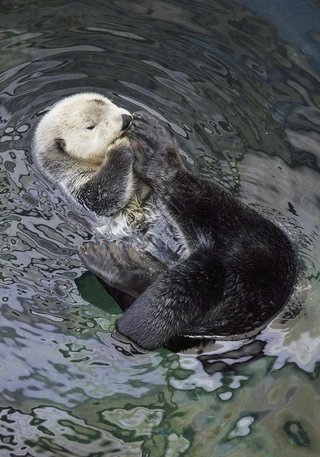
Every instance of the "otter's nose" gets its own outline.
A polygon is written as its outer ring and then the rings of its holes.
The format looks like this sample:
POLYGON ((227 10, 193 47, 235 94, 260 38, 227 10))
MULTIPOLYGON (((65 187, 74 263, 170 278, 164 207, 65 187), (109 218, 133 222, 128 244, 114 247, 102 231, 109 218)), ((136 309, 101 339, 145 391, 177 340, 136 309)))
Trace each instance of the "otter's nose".
POLYGON ((126 130, 129 126, 133 118, 131 115, 126 114, 122 114, 122 118, 123 122, 122 126, 122 130, 126 130))

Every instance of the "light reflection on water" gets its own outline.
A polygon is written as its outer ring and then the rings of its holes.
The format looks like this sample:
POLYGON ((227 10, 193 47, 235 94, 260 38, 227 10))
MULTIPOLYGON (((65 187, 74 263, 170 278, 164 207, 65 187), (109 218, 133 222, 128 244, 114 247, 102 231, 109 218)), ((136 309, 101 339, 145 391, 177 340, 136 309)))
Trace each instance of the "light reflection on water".
MULTIPOLYGON (((319 455, 319 359, 320 350, 319 271, 319 149, 320 121, 318 32, 310 29, 305 55, 297 48, 298 37, 288 32, 289 43, 270 21, 232 1, 169 2, 87 1, 80 2, 34 0, 27 3, 17 0, 1 4, 0 138, 1 163, 0 192, 1 219, 0 223, 1 307, 0 358, 0 455, 7 456, 168 456, 284 456, 319 455), (138 354, 133 348, 114 339, 110 334, 119 310, 92 275, 85 274, 76 247, 91 236, 84 220, 76 216, 61 194, 34 170, 29 156, 32 133, 39 117, 57 100, 76 91, 91 89, 100 91, 129 110, 146 109, 169 121, 176 134, 186 165, 199 176, 215 178, 236 195, 279 224, 297 245, 302 270, 295 295, 287 309, 254 339, 230 342, 220 341, 200 353, 173 354, 164 350, 138 354)), ((320 13, 316 4, 309 0, 311 18, 320 13)))

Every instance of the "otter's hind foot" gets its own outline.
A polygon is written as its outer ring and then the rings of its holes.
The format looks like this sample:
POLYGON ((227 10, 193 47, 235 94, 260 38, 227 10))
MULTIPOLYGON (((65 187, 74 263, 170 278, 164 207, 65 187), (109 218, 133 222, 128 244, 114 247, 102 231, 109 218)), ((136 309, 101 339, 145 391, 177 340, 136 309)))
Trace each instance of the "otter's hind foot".
POLYGON ((87 268, 110 286, 120 290, 134 297, 138 297, 154 280, 158 275, 164 271, 164 266, 156 259, 146 252, 130 245, 122 241, 108 242, 102 241, 97 243, 93 242, 89 242, 84 244, 79 247, 79 257, 87 268))

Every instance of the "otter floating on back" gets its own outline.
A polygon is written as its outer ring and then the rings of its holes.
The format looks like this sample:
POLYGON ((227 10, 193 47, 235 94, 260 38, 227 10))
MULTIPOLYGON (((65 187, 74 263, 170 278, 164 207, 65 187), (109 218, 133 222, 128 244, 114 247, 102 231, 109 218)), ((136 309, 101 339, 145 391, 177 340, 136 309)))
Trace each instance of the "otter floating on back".
POLYGON ((146 112, 130 114, 99 94, 83 93, 69 97, 56 104, 39 123, 35 134, 33 155, 38 166, 49 179, 58 185, 71 200, 103 220, 103 225, 97 228, 103 235, 103 241, 96 243, 86 243, 80 247, 79 254, 87 268, 100 277, 125 311, 116 324, 117 330, 146 350, 164 346, 171 347, 181 335, 204 337, 216 335, 227 338, 250 334, 272 319, 285 305, 290 295, 297 273, 296 255, 288 239, 280 229, 250 208, 238 201, 228 192, 214 182, 197 178, 185 169, 172 134, 167 125, 146 112))

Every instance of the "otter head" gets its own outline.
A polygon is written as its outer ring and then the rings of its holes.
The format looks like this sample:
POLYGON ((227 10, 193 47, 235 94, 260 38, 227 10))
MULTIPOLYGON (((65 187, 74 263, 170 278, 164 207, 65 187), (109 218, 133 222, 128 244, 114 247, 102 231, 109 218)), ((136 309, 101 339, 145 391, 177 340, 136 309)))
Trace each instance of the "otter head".
POLYGON ((108 147, 118 138, 119 138, 130 125, 132 118, 131 114, 126 110, 118 107, 105 97, 99 94, 93 93, 79 93, 66 98, 57 103, 42 119, 37 128, 35 139, 35 146, 38 151, 50 151, 53 147, 57 150, 78 159, 94 164, 98 164, 102 163, 106 155, 108 147))

